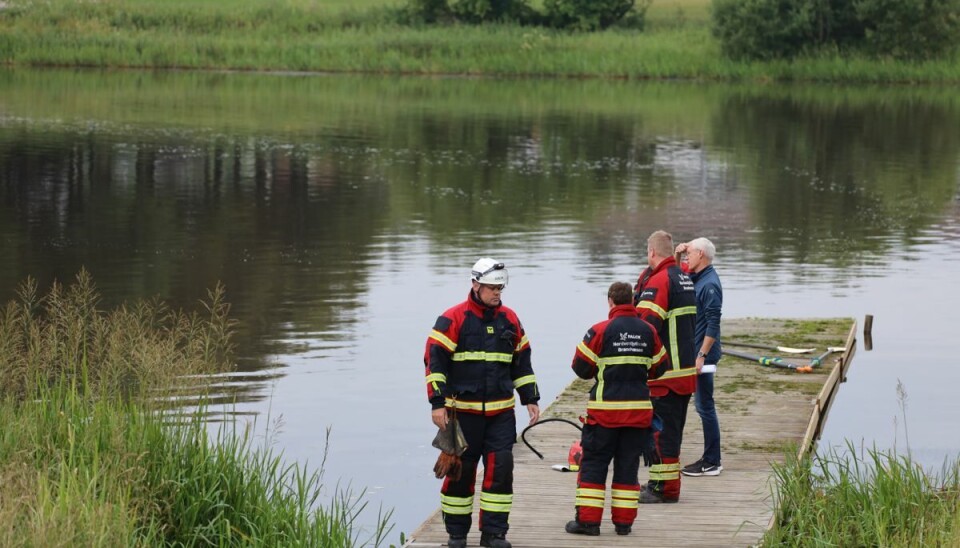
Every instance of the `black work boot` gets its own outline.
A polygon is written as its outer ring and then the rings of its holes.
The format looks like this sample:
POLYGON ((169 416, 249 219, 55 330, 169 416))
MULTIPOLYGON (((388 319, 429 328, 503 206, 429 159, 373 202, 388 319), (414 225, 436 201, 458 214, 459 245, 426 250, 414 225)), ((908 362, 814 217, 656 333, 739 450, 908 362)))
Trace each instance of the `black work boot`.
POLYGON ((512 548, 512 544, 504 538, 506 533, 495 533, 481 532, 480 545, 481 547, 496 548, 512 548))
POLYGON ((566 532, 572 534, 578 534, 590 536, 600 536, 600 528, 599 524, 585 524, 576 520, 572 520, 566 523, 565 530, 566 532))
POLYGON ((644 485, 641 489, 639 499, 639 503, 643 504, 658 503, 674 503, 678 502, 678 499, 665 497, 662 492, 651 489, 644 485))
POLYGON ((448 548, 467 548, 467 543, 466 536, 450 535, 447 544, 448 548))
POLYGON ((624 524, 615 524, 615 528, 616 534, 622 536, 630 534, 632 530, 632 526, 624 524))

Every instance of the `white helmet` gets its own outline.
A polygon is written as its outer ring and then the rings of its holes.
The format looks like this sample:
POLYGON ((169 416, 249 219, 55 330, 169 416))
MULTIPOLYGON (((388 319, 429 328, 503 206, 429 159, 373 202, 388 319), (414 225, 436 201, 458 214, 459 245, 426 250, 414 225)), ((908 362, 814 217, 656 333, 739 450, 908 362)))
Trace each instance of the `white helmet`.
POLYGON ((497 285, 501 285, 506 286, 508 282, 508 273, 503 262, 498 262, 491 258, 481 258, 473 265, 471 276, 471 280, 475 281, 482 284, 497 285))

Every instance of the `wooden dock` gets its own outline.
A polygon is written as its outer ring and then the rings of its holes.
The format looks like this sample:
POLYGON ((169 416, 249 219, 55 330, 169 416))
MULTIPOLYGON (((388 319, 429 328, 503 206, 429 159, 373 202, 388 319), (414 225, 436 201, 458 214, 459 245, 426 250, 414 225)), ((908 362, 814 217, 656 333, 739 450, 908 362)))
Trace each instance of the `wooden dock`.
MULTIPOLYGON (((771 462, 782 462, 787 451, 795 448, 801 455, 814 449, 838 386, 844 379, 856 345, 856 323, 848 319, 811 320, 765 319, 724 320, 722 328, 724 340, 763 341, 818 348, 843 347, 847 350, 833 354, 811 373, 804 374, 724 356, 716 379, 715 394, 721 426, 723 473, 714 477, 682 477, 681 500, 676 504, 642 504, 630 536, 617 536, 610 521, 609 491, 599 538, 566 534, 564 524, 574 517, 576 474, 553 471, 550 465, 565 463, 570 443, 579 437, 579 432, 567 423, 551 422, 530 430, 526 439, 546 457, 542 461, 520 441, 515 447, 514 499, 507 538, 517 548, 535 547, 700 546, 752 546, 758 544, 767 528, 775 527, 771 462)), ((584 412, 590 382, 576 380, 543 412, 543 417, 575 418, 584 412)), ((438 508, 411 536, 407 547, 446 546, 447 537, 438 508)), ((683 441, 681 465, 695 460, 702 454, 702 432, 699 419, 691 401, 683 441)), ((479 546, 476 513, 480 503, 474 502, 474 526, 468 538, 468 546, 479 546)), ((646 481, 647 469, 640 467, 640 482, 646 481)), ((793 360, 801 362, 811 359, 806 356, 793 360)))

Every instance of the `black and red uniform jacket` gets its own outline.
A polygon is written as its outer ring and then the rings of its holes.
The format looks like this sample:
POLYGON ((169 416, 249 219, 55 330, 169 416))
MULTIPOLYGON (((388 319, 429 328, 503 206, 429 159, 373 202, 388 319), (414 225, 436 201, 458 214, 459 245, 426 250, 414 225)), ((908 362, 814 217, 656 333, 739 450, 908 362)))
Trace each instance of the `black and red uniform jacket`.
POLYGON ((655 329, 642 319, 632 304, 622 304, 610 309, 608 320, 593 325, 578 345, 572 363, 573 370, 580 377, 586 379, 595 378, 596 382, 591 389, 587 410, 588 422, 611 428, 620 427, 650 427, 653 412, 647 384, 648 370, 657 368, 666 358, 666 352, 655 329))
POLYGON ((520 395, 521 404, 525 405, 538 402, 540 397, 531 363, 531 348, 523 327, 514 311, 505 306, 488 307, 478 301, 471 291, 466 301, 445 311, 438 319, 426 342, 424 359, 428 399, 434 409, 454 406, 461 412, 492 415, 513 409, 515 401, 514 390, 520 395))
POLYGON ((696 297, 694 285, 690 277, 678 267, 675 258, 671 257, 662 261, 652 270, 648 268, 640 275, 635 291, 635 305, 641 317, 655 327, 666 349, 669 358, 653 371, 648 382, 651 395, 657 397, 666 395, 669 390, 680 395, 694 394, 696 387, 696 363, 695 331, 696 325, 696 297))

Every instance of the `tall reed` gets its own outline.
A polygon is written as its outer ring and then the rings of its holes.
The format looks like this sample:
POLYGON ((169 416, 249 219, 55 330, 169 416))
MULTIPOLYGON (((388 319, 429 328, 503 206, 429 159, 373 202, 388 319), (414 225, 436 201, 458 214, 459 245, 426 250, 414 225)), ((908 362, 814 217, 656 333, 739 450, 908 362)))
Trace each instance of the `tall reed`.
POLYGON ((22 399, 35 398, 34 391, 65 379, 77 384, 81 392, 92 398, 108 395, 145 396, 155 389, 199 380, 195 376, 230 369, 234 321, 229 318, 229 305, 224 301, 225 289, 219 285, 209 292, 203 313, 172 310, 158 299, 142 301, 107 311, 98 308, 100 297, 89 273, 81 269, 73 284, 67 287, 55 282, 44 296, 39 295, 36 282, 28 278, 21 286, 17 299, 8 303, 0 313, 0 394, 22 399))
POLYGON ((4 426, 0 440, 0 546, 301 546, 346 547, 365 543, 380 544, 387 533, 389 514, 382 515, 378 529, 364 540, 351 524, 365 504, 348 491, 336 489, 328 506, 317 506, 323 487, 320 474, 295 464, 287 465, 267 448, 255 446, 248 430, 240 433, 224 430, 213 436, 198 415, 185 415, 172 424, 167 416, 147 410, 135 402, 107 399, 92 401, 78 393, 73 383, 63 383, 39 390, 39 399, 28 403, 7 398, 0 401, 0 421, 4 426))
POLYGON ((777 507, 777 526, 765 535, 763 546, 960 546, 960 459, 945 464, 940 475, 929 475, 908 457, 873 449, 859 455, 848 441, 846 453, 831 448, 826 454, 800 460, 788 454, 786 464, 774 466, 777 507))

